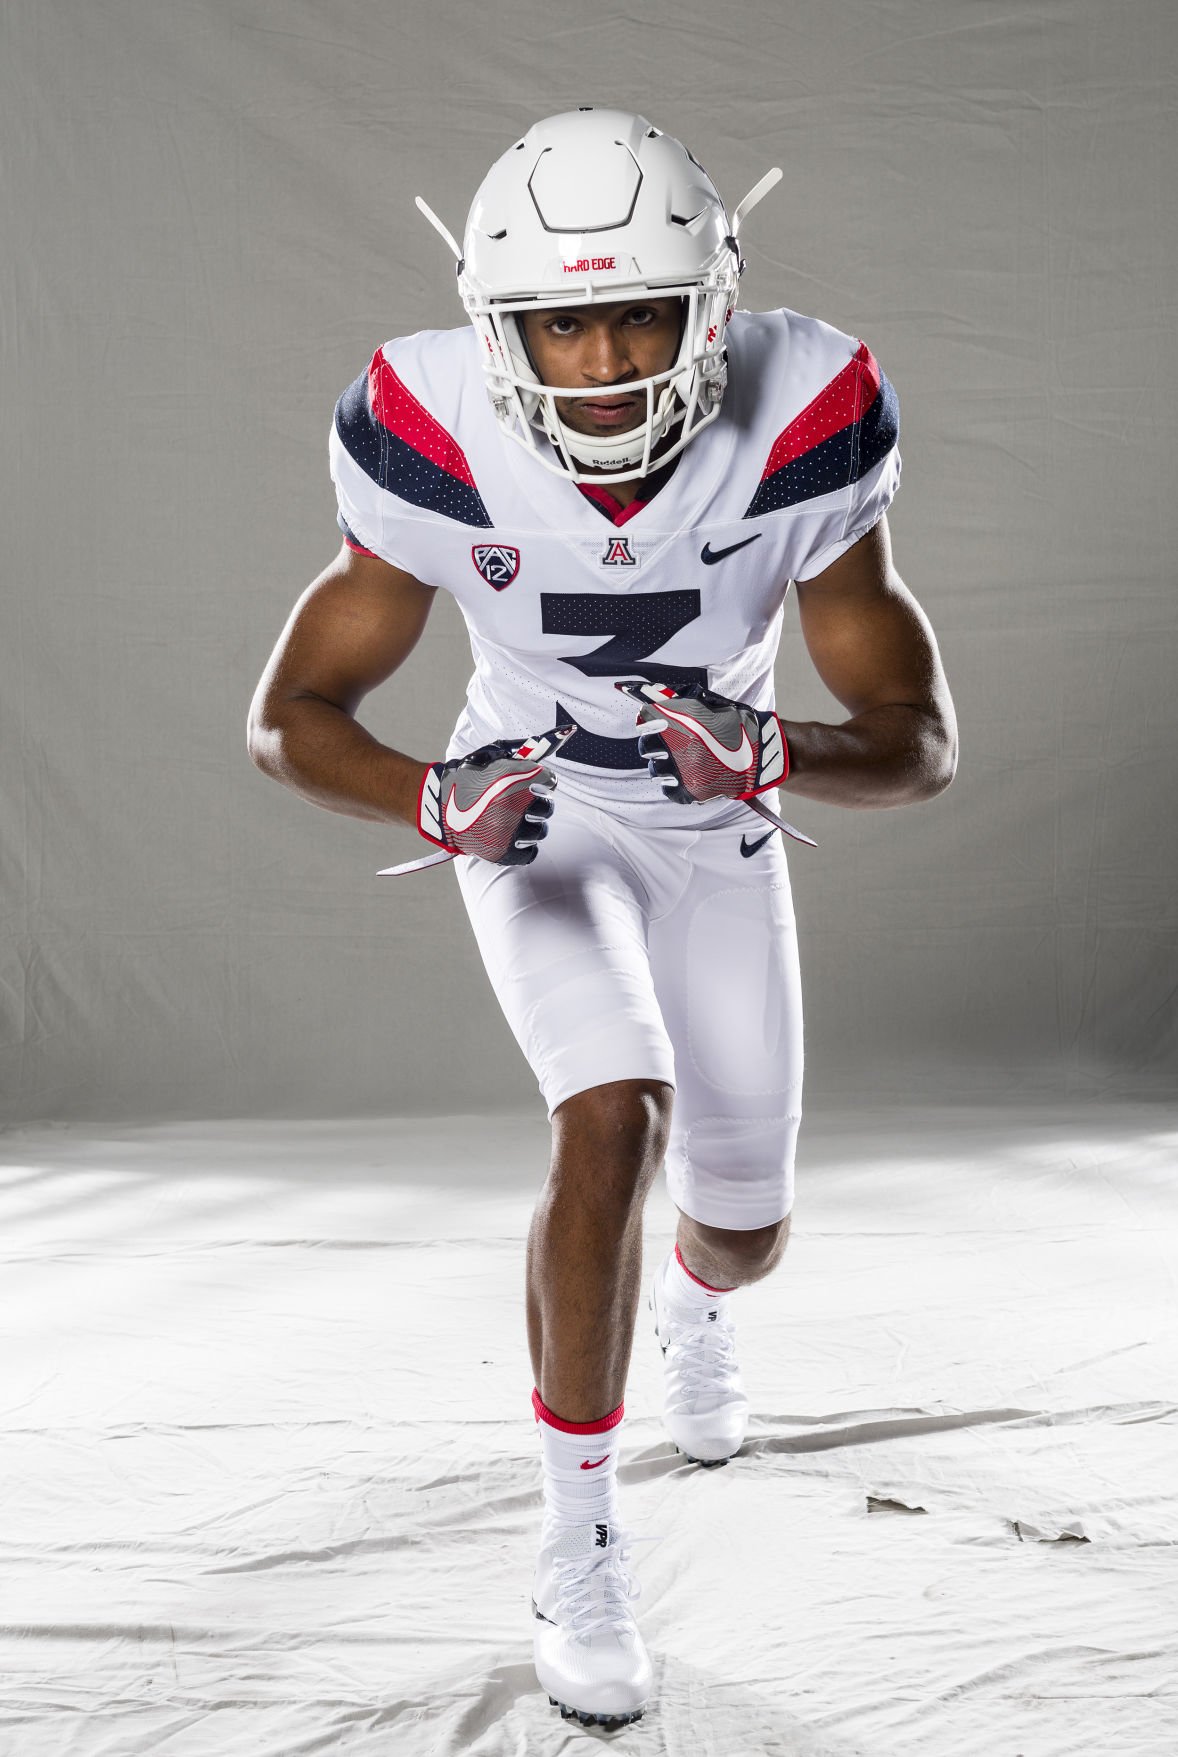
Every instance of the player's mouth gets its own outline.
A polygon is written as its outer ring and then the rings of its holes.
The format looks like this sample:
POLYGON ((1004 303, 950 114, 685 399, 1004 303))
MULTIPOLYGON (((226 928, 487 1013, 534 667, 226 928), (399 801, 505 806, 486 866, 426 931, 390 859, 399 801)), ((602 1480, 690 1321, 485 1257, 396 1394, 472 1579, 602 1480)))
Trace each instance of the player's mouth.
POLYGON ((632 396, 599 400, 577 399, 578 411, 595 425, 607 429, 621 429, 631 423, 640 409, 642 399, 632 396))

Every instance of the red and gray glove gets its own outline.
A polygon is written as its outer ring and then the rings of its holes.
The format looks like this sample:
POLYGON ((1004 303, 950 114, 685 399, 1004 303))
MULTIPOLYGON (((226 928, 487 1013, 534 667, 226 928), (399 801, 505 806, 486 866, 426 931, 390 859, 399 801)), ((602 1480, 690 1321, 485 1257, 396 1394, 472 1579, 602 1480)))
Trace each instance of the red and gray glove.
POLYGON ((661 683, 624 681, 615 686, 642 704, 635 723, 645 729, 637 744, 641 755, 647 758, 650 775, 662 783, 668 798, 685 804, 725 797, 746 799, 780 785, 790 772, 788 747, 778 714, 729 699, 695 682, 679 693, 661 683))
POLYGON ((550 796, 558 779, 542 759, 555 753, 576 730, 576 726, 563 726, 533 738, 500 740, 454 760, 432 764, 425 770, 418 802, 418 829, 427 840, 450 853, 472 855, 501 865, 526 865, 535 860, 554 806, 550 796))

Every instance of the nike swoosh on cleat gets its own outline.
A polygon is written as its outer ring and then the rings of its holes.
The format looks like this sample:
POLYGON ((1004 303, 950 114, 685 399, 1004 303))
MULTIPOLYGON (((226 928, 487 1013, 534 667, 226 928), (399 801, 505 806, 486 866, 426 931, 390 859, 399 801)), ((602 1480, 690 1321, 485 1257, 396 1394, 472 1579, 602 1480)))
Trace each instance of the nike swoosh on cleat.
POLYGON ((772 836, 774 832, 772 830, 756 841, 750 844, 747 837, 742 835, 740 846, 740 852, 742 856, 749 857, 758 851, 772 836))
POLYGON ((502 775, 480 794, 473 804, 465 809, 455 803, 456 787, 452 787, 445 806, 444 819, 446 827, 461 831, 471 826, 478 819, 493 800, 517 784, 533 779, 541 773, 542 764, 532 770, 502 775))
POLYGON ((747 538, 736 543, 718 550, 713 550, 709 543, 705 543, 701 555, 701 561, 706 565, 713 565, 757 540, 764 533, 758 532, 747 538))
POLYGON ((582 1461, 580 1468, 586 1470, 596 1468, 608 1461, 609 1454, 594 1462, 582 1461))

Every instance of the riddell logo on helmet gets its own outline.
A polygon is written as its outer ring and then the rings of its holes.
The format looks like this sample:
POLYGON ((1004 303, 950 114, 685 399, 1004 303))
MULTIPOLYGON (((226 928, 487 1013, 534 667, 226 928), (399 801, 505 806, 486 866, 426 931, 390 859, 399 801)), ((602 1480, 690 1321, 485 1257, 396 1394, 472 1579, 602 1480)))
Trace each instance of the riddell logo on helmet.
POLYGON ((601 272, 617 269, 617 260, 615 256, 606 257, 580 258, 575 261, 563 263, 563 273, 575 273, 601 272))

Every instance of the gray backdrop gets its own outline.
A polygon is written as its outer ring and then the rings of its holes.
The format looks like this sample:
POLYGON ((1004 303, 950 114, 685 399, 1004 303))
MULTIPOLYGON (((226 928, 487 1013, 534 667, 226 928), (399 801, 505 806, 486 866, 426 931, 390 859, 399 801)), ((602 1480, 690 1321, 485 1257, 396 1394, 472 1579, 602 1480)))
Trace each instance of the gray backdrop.
MULTIPOLYGON (((791 856, 802 933, 810 1096, 1154 1092, 1172 1082, 1175 1050, 1174 567, 1177 12, 1170 1, 936 0, 598 4, 241 0, 7 0, 0 13, 0 291, 6 558, 0 647, 3 1116, 17 1119, 460 1109, 540 1101, 486 983, 450 871, 378 882, 374 869, 422 850, 415 834, 320 812, 257 774, 243 745, 248 698, 292 603, 337 548, 325 440, 335 398, 390 334, 462 320, 448 255, 411 205, 420 191, 457 230, 484 169, 535 117, 591 100, 639 109, 693 146, 732 204, 775 161, 787 178, 748 223, 746 306, 792 305, 866 338, 900 394, 905 481, 891 517, 898 565, 935 624, 960 714, 963 758, 953 789, 926 807, 854 814, 795 800, 791 813, 821 844, 791 856)), ((424 761, 441 754, 471 666, 461 619, 441 593, 425 639, 405 670, 361 710, 366 725, 424 761)), ((787 718, 843 718, 809 668, 790 599, 777 698, 787 718)))

